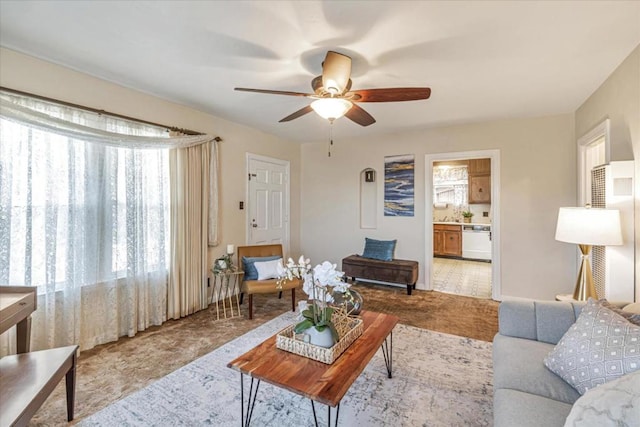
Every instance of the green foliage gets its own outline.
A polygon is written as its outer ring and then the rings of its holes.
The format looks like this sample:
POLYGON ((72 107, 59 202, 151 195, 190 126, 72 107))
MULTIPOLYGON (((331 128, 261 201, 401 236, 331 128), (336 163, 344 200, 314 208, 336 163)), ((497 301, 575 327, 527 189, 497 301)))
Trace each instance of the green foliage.
POLYGON ((294 329, 295 333, 301 333, 313 326, 319 332, 323 332, 328 326, 336 343, 339 339, 338 333, 332 321, 332 316, 335 310, 333 307, 318 308, 314 303, 301 313, 304 318, 305 319, 297 324, 294 329))

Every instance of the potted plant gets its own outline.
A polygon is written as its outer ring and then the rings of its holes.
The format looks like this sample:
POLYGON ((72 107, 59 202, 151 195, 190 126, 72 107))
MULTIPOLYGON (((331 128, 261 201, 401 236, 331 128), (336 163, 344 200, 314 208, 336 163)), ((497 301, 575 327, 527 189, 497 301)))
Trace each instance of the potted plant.
POLYGON ((464 223, 470 223, 472 218, 474 215, 472 212, 468 211, 463 211, 462 214, 464 223))
POLYGON ((308 295, 311 302, 301 314, 302 320, 294 327, 295 333, 303 333, 311 344, 329 348, 339 340, 339 336, 332 319, 334 309, 328 305, 333 299, 333 292, 346 293, 351 285, 342 280, 344 273, 336 270, 336 264, 332 264, 326 261, 311 269, 310 261, 301 256, 297 264, 290 258, 286 265, 279 264, 278 269, 279 275, 278 286, 281 286, 284 281, 296 278, 303 280, 303 291, 308 295))

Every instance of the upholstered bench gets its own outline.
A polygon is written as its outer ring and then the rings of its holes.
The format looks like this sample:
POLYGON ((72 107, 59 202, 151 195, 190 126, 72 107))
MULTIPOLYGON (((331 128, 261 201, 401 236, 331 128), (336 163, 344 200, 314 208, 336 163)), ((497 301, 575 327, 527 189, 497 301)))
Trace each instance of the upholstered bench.
POLYGON ((354 282, 358 278, 369 280, 373 280, 390 283, 403 284, 407 285, 407 294, 411 295, 412 291, 415 287, 418 277, 418 261, 394 259, 390 261, 384 261, 367 258, 357 255, 352 255, 342 259, 342 269, 347 277, 351 277, 354 282))

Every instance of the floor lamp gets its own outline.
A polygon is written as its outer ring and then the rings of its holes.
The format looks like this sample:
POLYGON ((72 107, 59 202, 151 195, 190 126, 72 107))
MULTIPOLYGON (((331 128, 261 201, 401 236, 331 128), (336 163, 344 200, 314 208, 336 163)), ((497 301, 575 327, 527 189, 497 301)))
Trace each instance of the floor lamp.
POLYGON ((610 209, 571 207, 561 207, 559 211, 555 239, 564 242, 577 244, 580 248, 582 260, 573 295, 573 299, 583 301, 591 297, 598 299, 594 286, 589 256, 592 246, 623 245, 619 210, 610 209))

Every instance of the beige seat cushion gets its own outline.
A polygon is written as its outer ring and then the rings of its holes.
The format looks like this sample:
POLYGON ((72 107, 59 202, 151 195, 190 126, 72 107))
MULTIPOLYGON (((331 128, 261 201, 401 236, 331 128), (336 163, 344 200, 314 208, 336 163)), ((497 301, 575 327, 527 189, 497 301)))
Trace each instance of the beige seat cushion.
MULTIPOLYGON (((268 280, 252 280, 244 281, 242 285, 242 292, 249 294, 258 294, 273 293, 281 291, 277 287, 277 279, 270 279, 268 280)), ((290 281, 286 281, 282 283, 282 290, 288 290, 296 288, 296 289, 300 288, 302 283, 299 279, 294 279, 290 281)))

